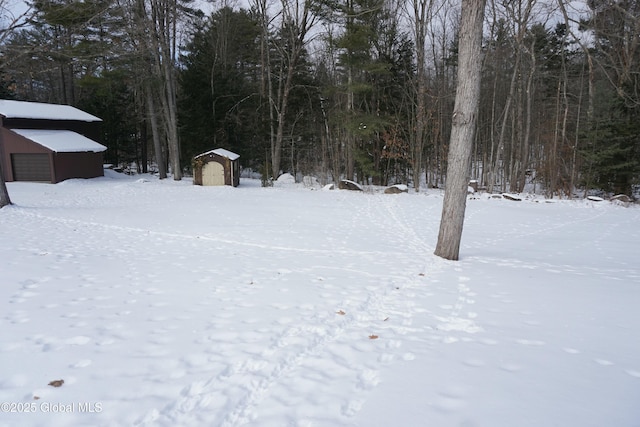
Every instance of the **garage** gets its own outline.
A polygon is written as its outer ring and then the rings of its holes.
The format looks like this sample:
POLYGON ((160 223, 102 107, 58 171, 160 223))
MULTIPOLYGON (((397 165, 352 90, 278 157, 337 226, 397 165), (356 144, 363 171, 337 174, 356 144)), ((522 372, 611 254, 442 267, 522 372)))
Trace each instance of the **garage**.
POLYGON ((13 172, 13 181, 30 181, 51 182, 51 174, 49 156, 48 154, 31 154, 13 153, 11 156, 11 160, 13 172))
POLYGON ((0 169, 6 182, 22 181, 58 183, 67 179, 80 178, 91 178, 103 176, 103 152, 108 148, 99 143, 101 136, 101 119, 71 106, 9 100, 0 100, 0 169))

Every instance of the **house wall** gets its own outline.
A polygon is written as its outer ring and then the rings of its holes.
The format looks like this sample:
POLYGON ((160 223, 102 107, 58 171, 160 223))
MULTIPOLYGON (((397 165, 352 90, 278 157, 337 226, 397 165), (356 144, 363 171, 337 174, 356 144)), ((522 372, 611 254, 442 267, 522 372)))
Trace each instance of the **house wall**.
POLYGON ((52 182, 55 183, 68 179, 75 178, 92 178, 104 176, 103 162, 102 153, 86 152, 80 152, 78 153, 53 153, 53 161, 54 165, 53 174, 54 176, 52 182))

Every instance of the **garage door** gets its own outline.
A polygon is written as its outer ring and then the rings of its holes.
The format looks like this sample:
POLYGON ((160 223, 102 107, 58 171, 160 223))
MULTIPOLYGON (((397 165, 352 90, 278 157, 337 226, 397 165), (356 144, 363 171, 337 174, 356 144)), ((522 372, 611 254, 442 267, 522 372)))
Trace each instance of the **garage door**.
POLYGON ((14 178, 15 181, 40 181, 51 182, 51 175, 49 158, 49 154, 11 154, 11 158, 14 178))

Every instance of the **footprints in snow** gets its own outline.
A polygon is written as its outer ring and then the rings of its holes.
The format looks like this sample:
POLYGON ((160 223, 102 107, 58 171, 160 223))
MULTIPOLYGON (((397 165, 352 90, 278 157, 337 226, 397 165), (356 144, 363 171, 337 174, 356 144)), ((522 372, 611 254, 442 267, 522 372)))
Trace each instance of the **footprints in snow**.
MULTIPOLYGON (((615 362, 606 359, 595 357, 589 358, 588 354, 572 347, 567 347, 555 349, 543 340, 528 336, 520 338, 496 339, 483 336, 482 332, 490 332, 496 325, 488 321, 484 327, 476 322, 482 318, 478 312, 472 310, 476 295, 470 287, 471 277, 459 276, 458 280, 456 301, 452 304, 441 304, 437 307, 446 313, 432 315, 437 323, 435 330, 445 333, 437 339, 443 344, 464 343, 495 347, 505 345, 514 345, 523 347, 531 351, 551 352, 549 358, 561 357, 561 353, 571 356, 582 357, 584 362, 593 364, 600 367, 609 368, 616 366, 615 362)), ((504 372, 514 374, 529 369, 528 365, 519 361, 506 359, 497 364, 495 358, 487 359, 472 356, 464 358, 460 361, 465 366, 472 369, 495 367, 504 372)), ((502 291, 487 295, 498 303, 497 308, 487 308, 487 313, 502 313, 500 306, 509 306, 515 302, 508 292, 502 291)), ((519 313, 522 318, 521 323, 532 330, 542 327, 546 324, 536 318, 533 311, 524 310, 519 313)), ((636 378, 640 378, 640 371, 636 369, 622 368, 621 373, 636 378)), ((490 353, 496 354, 495 350, 490 353)))
MULTIPOLYGON (((465 276, 460 276, 458 286, 458 295, 457 300, 453 306, 445 304, 440 306, 440 309, 449 310, 448 316, 434 316, 439 323, 436 327, 436 330, 448 332, 453 331, 465 332, 471 334, 482 332, 483 328, 476 324, 475 320, 478 316, 477 312, 470 311, 465 314, 462 313, 464 308, 468 305, 476 304, 473 298, 477 295, 466 285, 471 279, 465 276)), ((450 335, 443 337, 443 342, 448 343, 452 343, 457 342, 460 338, 450 335)))

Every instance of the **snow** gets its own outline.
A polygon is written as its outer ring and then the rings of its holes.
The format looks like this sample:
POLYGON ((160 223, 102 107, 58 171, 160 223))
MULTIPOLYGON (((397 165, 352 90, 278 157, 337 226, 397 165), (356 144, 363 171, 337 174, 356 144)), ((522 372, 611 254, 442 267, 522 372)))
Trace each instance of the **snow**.
POLYGON ((344 179, 344 180, 341 181, 342 183, 349 184, 353 187, 354 187, 361 191, 364 191, 364 188, 358 183, 354 181, 344 179))
POLYGON ((278 184, 288 186, 286 185, 291 185, 295 184, 295 177, 289 173, 283 173, 276 179, 276 183, 278 184))
POLYGON ((549 203, 531 196, 517 202, 476 194, 468 202, 460 262, 445 261, 433 255, 442 205, 441 191, 388 195, 375 188, 365 192, 312 190, 302 184, 265 188, 256 180, 243 179, 238 188, 192 186, 190 181, 159 180, 149 175, 128 177, 106 170, 106 177, 55 184, 7 183, 14 205, 0 209, 0 269, 2 280, 0 306, 0 403, 0 426, 411 426, 594 426, 632 427, 640 425, 640 315, 638 309, 640 290, 640 208, 586 200, 549 203), (59 388, 47 384, 64 379, 59 388))
POLYGON ((408 186, 404 184, 396 184, 391 187, 393 187, 397 188, 399 190, 404 192, 408 192, 408 186))
POLYGON ((55 152, 103 152, 108 148, 84 136, 72 131, 66 130, 51 130, 29 129, 12 129, 10 130, 45 147, 55 152))
POLYGON ((233 160, 237 160, 240 156, 239 155, 228 150, 222 148, 218 148, 201 154, 195 157, 199 157, 208 155, 212 153, 216 154, 223 157, 227 158, 233 161, 233 160))
POLYGON ((76 108, 68 105, 42 103, 8 100, 0 100, 0 115, 9 118, 40 119, 49 120, 70 120, 90 122, 101 121, 101 119, 76 108))
POLYGON ((220 148, 213 150, 213 154, 214 153, 227 158, 231 160, 237 160, 239 157, 239 155, 235 153, 228 150, 221 148, 220 148))

